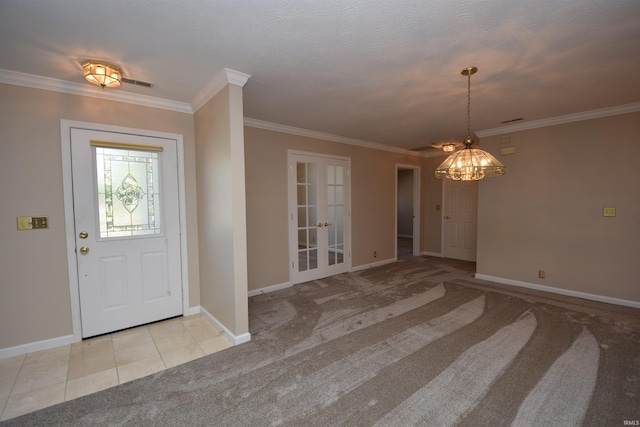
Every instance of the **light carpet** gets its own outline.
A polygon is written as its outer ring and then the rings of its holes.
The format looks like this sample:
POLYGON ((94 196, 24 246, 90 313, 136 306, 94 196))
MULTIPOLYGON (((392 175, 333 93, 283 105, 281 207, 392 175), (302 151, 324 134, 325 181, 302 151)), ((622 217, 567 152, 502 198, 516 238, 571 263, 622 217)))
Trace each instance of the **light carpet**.
POLYGON ((630 425, 640 419, 640 310, 492 284, 472 278, 475 264, 429 257, 409 257, 398 262, 358 272, 345 274, 250 298, 249 306, 252 341, 129 383, 0 423, 4 426, 105 425, 160 426, 412 426, 615 426, 630 425))

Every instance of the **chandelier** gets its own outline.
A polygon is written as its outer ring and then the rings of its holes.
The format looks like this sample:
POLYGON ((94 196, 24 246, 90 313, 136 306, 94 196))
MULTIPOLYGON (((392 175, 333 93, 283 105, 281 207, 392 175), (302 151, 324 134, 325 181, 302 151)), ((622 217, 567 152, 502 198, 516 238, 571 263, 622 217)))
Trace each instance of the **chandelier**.
POLYGON ((451 154, 441 165, 436 168, 435 173, 436 178, 446 178, 454 180, 471 181, 483 179, 486 176, 494 176, 503 175, 507 172, 505 166, 489 153, 480 149, 470 148, 474 141, 471 137, 470 129, 471 109, 471 75, 477 72, 479 68, 471 66, 462 70, 461 74, 468 77, 467 116, 467 136, 464 142, 465 148, 451 154))
POLYGON ((91 83, 101 86, 102 88, 109 87, 119 87, 122 82, 122 77, 120 69, 116 66, 103 61, 88 60, 82 63, 81 65, 83 69, 85 79, 91 83))

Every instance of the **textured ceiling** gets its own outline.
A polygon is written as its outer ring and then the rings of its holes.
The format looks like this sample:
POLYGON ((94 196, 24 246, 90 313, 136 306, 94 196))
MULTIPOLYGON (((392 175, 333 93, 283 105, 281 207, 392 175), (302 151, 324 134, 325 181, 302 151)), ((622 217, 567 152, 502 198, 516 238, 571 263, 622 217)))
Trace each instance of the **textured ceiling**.
POLYGON ((39 75, 84 84, 79 63, 90 58, 106 60, 121 66, 126 77, 155 83, 153 89, 124 85, 118 90, 189 103, 224 67, 252 75, 244 89, 245 117, 404 148, 421 147, 436 142, 463 139, 466 129, 466 77, 459 75, 462 68, 473 65, 480 69, 472 78, 472 131, 500 127, 502 121, 521 117, 529 121, 640 101, 640 0, 458 0, 342 0, 253 0, 134 0, 1 0, 0 5, 0 69, 39 75))

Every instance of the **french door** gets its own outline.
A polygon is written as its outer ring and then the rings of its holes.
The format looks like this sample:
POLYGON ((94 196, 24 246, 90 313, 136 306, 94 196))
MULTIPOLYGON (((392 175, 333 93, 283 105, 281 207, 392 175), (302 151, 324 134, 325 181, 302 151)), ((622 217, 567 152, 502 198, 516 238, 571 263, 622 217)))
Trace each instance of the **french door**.
POLYGON ((85 338, 183 314, 182 298, 180 238, 176 140, 111 132, 72 128, 71 133, 71 150, 76 251, 82 334, 85 338))
POLYGON ((350 199, 349 182, 349 159, 296 153, 289 152, 289 240, 292 284, 299 283, 346 272, 348 268, 348 259, 350 255, 349 243, 349 203, 350 199))

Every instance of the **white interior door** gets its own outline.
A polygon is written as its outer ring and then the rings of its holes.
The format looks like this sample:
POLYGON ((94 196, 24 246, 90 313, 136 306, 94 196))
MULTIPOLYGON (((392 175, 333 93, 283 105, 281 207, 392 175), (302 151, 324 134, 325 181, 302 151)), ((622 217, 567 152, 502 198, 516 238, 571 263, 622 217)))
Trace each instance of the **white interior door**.
POLYGON ((471 261, 476 261, 477 237, 477 211, 478 185, 477 181, 455 181, 447 179, 443 182, 444 187, 443 196, 444 213, 443 220, 443 257, 471 261))
POLYGON ((179 213, 176 140, 83 129, 71 129, 71 150, 74 212, 82 336, 89 337, 167 318, 182 314, 182 298, 179 213))
POLYGON ((303 282, 346 272, 348 268, 347 261, 349 253, 348 244, 349 168, 349 160, 343 159, 295 154, 289 154, 289 165, 290 256, 292 273, 291 278, 293 284, 303 282))

